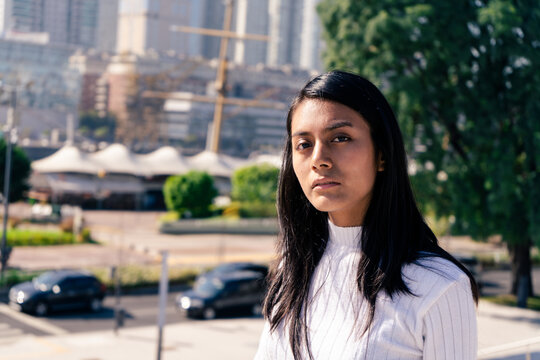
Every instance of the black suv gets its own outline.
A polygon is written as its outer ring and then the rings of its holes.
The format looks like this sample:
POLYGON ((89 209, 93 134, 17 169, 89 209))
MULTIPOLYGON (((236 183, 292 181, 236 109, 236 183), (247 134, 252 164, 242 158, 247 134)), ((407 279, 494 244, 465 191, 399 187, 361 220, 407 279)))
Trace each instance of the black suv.
POLYGON ((262 302, 266 291, 264 274, 254 271, 240 270, 238 271, 228 272, 211 276, 202 281, 198 281, 193 289, 179 295, 176 300, 177 306, 181 311, 185 311, 189 317, 201 317, 205 319, 212 319, 221 313, 236 311, 248 311, 257 316, 260 316, 262 309, 262 302))
POLYGON ((39 316, 44 316, 55 310, 64 310, 80 308, 86 308, 96 312, 101 310, 103 300, 105 296, 106 288, 98 279, 91 274, 85 272, 73 270, 59 270, 46 272, 35 278, 30 282, 26 282, 15 285, 9 290, 9 298, 10 306, 21 311, 33 313, 39 316))

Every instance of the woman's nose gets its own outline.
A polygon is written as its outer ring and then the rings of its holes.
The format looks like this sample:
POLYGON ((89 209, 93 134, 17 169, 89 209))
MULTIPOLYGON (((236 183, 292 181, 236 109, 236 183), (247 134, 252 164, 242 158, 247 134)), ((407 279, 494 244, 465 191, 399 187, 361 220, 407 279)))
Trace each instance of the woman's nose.
POLYGON ((330 154, 328 150, 323 144, 319 143, 314 146, 312 154, 312 169, 328 168, 332 168, 332 163, 330 154))

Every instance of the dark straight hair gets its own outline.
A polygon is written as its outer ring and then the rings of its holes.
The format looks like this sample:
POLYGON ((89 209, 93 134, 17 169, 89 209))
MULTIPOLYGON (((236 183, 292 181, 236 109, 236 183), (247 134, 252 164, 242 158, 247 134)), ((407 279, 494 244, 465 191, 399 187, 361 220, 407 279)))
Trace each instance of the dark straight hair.
POLYGON ((304 194, 294 171, 292 162, 291 127, 292 115, 299 104, 308 99, 340 103, 358 112, 369 125, 376 156, 384 159, 384 170, 377 173, 370 203, 364 218, 361 238, 358 243, 362 253, 357 270, 357 283, 359 292, 367 301, 369 308, 367 321, 361 327, 364 332, 368 331, 373 321, 377 296, 380 291, 386 292, 390 297, 398 293, 412 294, 403 280, 401 270, 403 265, 415 262, 423 257, 436 256, 449 260, 461 269, 470 279, 474 301, 478 299, 477 285, 471 273, 458 261, 438 245, 437 238, 427 225, 417 207, 407 172, 407 160, 401 132, 394 114, 382 93, 369 81, 358 75, 341 71, 330 71, 309 81, 293 100, 287 116, 287 137, 279 179, 277 204, 280 229, 278 244, 278 258, 270 272, 268 293, 264 305, 264 315, 269 321, 273 332, 282 322, 288 326, 290 345, 295 359, 301 359, 303 350, 312 358, 306 326, 307 298, 312 275, 324 252, 328 238, 328 214, 313 207, 304 194))

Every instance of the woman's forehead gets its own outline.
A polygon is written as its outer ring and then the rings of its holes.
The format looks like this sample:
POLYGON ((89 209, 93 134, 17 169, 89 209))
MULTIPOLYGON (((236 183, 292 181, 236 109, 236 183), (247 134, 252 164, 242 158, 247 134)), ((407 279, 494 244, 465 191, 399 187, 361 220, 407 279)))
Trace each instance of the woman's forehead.
POLYGON ((291 116, 291 135, 293 136, 297 133, 307 132, 315 130, 320 130, 329 131, 343 127, 369 129, 369 126, 362 116, 355 110, 345 105, 331 101, 315 99, 309 99, 303 101, 296 106, 291 116))

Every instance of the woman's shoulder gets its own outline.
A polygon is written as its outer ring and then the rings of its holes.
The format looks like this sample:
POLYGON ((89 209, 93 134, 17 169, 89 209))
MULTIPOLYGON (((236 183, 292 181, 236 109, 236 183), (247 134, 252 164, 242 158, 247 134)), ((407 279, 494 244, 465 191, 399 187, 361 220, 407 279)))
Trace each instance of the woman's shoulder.
POLYGON ((471 284, 468 275, 454 263, 437 255, 432 255, 426 254, 414 262, 403 266, 402 271, 403 280, 413 295, 427 306, 430 302, 434 302, 446 293, 450 291, 454 292, 459 296, 471 296, 471 284))
POLYGON ((436 254, 426 253, 422 253, 418 259, 411 263, 404 265, 401 271, 405 274, 408 274, 412 276, 432 277, 440 281, 446 282, 447 281, 454 282, 464 278, 468 278, 467 274, 453 262, 436 254))

